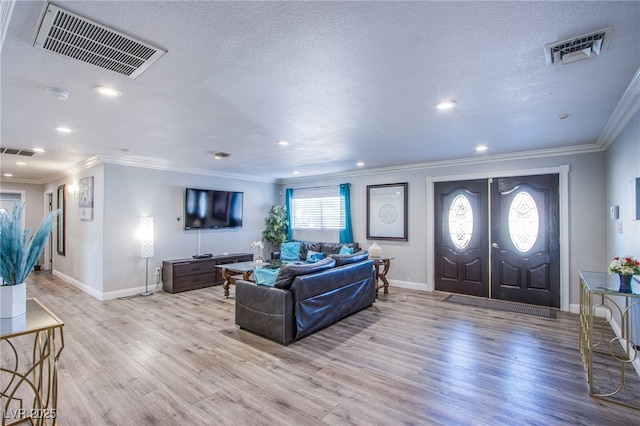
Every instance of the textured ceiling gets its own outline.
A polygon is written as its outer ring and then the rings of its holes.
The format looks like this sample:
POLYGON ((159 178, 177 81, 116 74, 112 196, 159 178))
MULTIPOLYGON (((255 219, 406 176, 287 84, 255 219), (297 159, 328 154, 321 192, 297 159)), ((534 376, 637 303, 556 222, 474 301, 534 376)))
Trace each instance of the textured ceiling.
POLYGON ((167 50, 169 52, 135 80, 32 47, 46 2, 17 1, 15 5, 1 53, 1 146, 20 148, 44 147, 48 152, 27 159, 27 166, 15 166, 15 158, 0 156, 2 172, 15 175, 1 180, 45 182, 95 156, 105 161, 204 173, 230 173, 272 179, 292 178, 295 169, 303 176, 354 171, 359 160, 367 169, 550 149, 594 147, 617 105, 640 66, 640 2, 152 2, 58 1, 56 5, 167 50), (547 67, 544 55, 544 45, 612 26, 610 49, 601 56, 567 65, 547 67), (92 89, 96 86, 110 86, 122 92, 118 98, 104 99, 92 89), (69 99, 61 102, 47 96, 47 86, 70 91, 69 99), (432 106, 441 99, 454 99, 458 106, 452 111, 438 111, 432 106), (209 154, 220 150, 231 154, 230 159, 216 160, 209 154), (71 128, 73 133, 59 134, 54 128, 63 125, 71 128), (488 145, 484 155, 474 152, 478 144, 488 145), (278 139, 290 142, 288 147, 278 146, 278 139), (560 121, 559 114, 569 114, 569 118, 560 121))

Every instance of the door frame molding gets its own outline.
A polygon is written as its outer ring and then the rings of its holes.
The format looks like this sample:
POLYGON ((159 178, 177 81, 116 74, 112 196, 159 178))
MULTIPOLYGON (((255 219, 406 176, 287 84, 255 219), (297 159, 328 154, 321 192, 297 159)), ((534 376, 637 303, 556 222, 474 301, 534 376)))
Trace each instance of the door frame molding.
POLYGON ((550 174, 559 174, 559 210, 560 232, 560 309, 567 312, 570 310, 569 297, 570 292, 569 271, 569 199, 568 195, 569 179, 569 165, 562 165, 554 167, 477 173, 459 175, 426 176, 426 228, 427 257, 426 261, 427 271, 427 291, 435 291, 435 241, 434 182, 440 182, 511 177, 550 174))

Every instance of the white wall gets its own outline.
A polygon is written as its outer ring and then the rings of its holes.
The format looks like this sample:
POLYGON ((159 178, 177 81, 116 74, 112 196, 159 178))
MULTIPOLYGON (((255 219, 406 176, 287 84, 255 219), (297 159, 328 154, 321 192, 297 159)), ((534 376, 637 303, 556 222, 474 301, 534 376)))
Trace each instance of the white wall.
MULTIPOLYGON (((395 257, 388 277, 393 285, 419 289, 427 289, 427 258, 431 256, 428 241, 432 236, 427 235, 427 222, 426 215, 427 205, 433 203, 433 199, 427 197, 427 175, 441 179, 448 176, 457 178, 468 175, 497 175, 508 171, 558 167, 569 164, 569 273, 569 298, 569 303, 577 305, 579 296, 578 285, 578 269, 592 268, 604 262, 606 250, 604 244, 593 244, 606 238, 603 226, 605 218, 604 175, 604 153, 590 153, 584 154, 489 162, 452 166, 425 167, 419 169, 355 174, 338 178, 333 177, 303 180, 291 180, 281 186, 282 193, 287 186, 292 188, 335 184, 351 182, 351 201, 354 238, 366 249, 373 241, 366 241, 366 185, 405 182, 409 182, 409 242, 379 242, 386 255, 395 257)), ((279 201, 284 204, 284 195, 279 201)))
POLYGON ((640 177, 640 112, 637 112, 606 152, 606 206, 618 205, 620 216, 618 220, 606 219, 606 228, 607 256, 599 270, 606 271, 606 262, 616 256, 632 255, 636 258, 640 257, 640 221, 631 219, 629 214, 633 200, 629 192, 629 180, 640 177), (618 226, 622 226, 622 233, 618 232, 618 226))
POLYGON ((244 192, 243 209, 243 228, 237 229, 201 230, 200 252, 216 254, 229 253, 251 253, 250 243, 260 239, 268 210, 275 200, 275 184, 271 183, 220 177, 206 176, 109 164, 105 164, 104 219, 104 279, 103 290, 108 297, 115 297, 125 293, 130 293, 132 288, 143 289, 145 277, 145 259, 140 257, 140 245, 135 236, 140 216, 152 216, 154 220, 154 257, 149 259, 149 281, 154 282, 153 270, 165 260, 189 258, 197 252, 197 230, 184 231, 184 192, 186 187, 227 190, 244 192))

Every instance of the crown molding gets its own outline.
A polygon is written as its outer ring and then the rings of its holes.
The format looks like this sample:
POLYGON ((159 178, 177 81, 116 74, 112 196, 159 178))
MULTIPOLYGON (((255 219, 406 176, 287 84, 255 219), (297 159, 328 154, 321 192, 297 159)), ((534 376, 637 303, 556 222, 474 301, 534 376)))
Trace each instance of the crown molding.
POLYGON ((451 160, 446 160, 397 166, 376 168, 355 171, 295 178, 279 179, 276 183, 282 185, 287 184, 317 181, 319 179, 352 177, 378 174, 383 173, 403 172, 417 170, 423 170, 456 166, 462 166, 528 159, 568 155, 577 155, 604 151, 604 148, 595 144, 586 144, 577 146, 527 151, 507 154, 485 155, 481 157, 469 157, 461 159, 451 160))
POLYGON ((640 68, 639 68, 623 95, 599 138, 596 144, 606 150, 613 142, 629 121, 636 113, 640 107, 640 68))
POLYGON ((98 156, 99 160, 104 163, 158 170, 175 172, 225 178, 236 179, 255 182, 268 183, 276 183, 276 179, 242 174, 224 172, 193 168, 176 167, 169 164, 157 161, 150 161, 137 159, 103 156, 98 156))

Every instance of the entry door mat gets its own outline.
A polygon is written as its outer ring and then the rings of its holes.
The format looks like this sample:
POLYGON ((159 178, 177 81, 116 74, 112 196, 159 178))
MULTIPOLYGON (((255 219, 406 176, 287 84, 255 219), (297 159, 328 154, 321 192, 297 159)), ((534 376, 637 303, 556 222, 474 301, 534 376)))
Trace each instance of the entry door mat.
POLYGON ((455 294, 450 294, 443 299, 443 301, 461 304, 474 307, 478 307, 532 315, 542 317, 554 319, 556 318, 556 310, 552 308, 524 304, 484 298, 466 296, 455 294))

